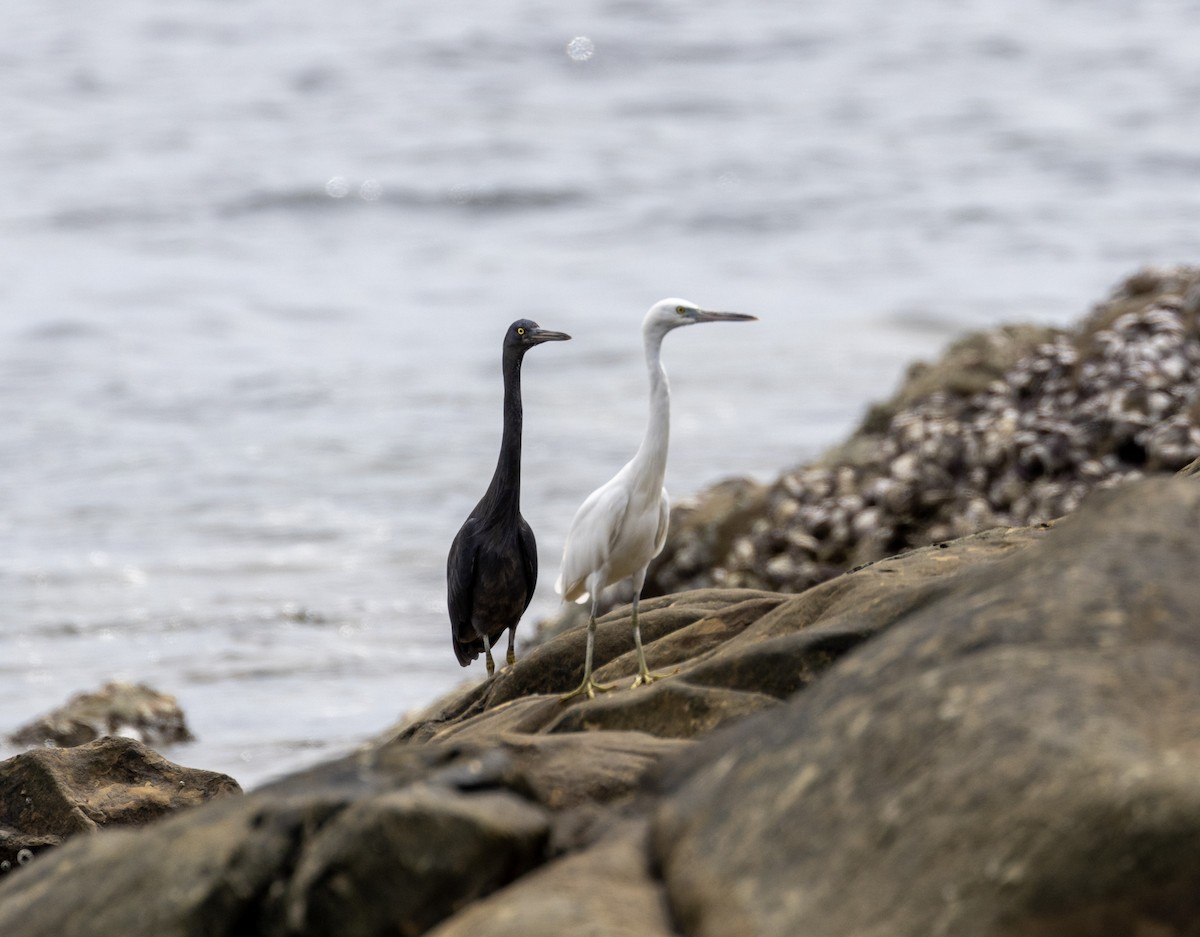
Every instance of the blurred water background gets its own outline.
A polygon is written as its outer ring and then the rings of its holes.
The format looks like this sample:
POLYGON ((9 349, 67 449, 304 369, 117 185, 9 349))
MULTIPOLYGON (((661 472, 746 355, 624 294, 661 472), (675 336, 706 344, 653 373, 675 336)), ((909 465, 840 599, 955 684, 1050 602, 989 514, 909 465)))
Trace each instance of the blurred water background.
POLYGON ((247 786, 346 749, 484 669, 457 667, 444 610, 444 552, 494 468, 500 416, 499 342, 509 321, 526 315, 575 339, 533 350, 524 367, 526 422, 524 512, 540 539, 542 581, 521 633, 557 604, 552 590, 564 533, 578 503, 633 453, 646 415, 639 321, 652 302, 668 294, 761 316, 761 323, 680 331, 665 344, 675 403, 668 486, 677 499, 730 474, 767 478, 845 436, 870 401, 890 394, 906 365, 966 330, 1012 321, 1070 322, 1137 265, 1200 257, 1200 4, 1191 0, 993 0, 823 3, 774 0, 417 3, 290 0, 113 0, 100 15, 62 0, 8 6, 0 60, 0 732, 110 679, 144 680, 179 697, 199 741, 166 752, 185 764, 230 772, 247 786))

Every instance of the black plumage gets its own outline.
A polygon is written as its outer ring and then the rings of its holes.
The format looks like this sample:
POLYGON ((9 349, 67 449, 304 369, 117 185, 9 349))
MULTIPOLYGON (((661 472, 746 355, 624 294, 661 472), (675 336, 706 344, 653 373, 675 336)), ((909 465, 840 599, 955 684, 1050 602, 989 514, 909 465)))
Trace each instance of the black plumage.
POLYGON ((509 633, 507 660, 510 665, 515 659, 513 646, 517 624, 532 599, 537 578, 537 551, 533 532, 520 513, 521 454, 523 414, 520 375, 524 353, 539 343, 570 339, 565 333, 542 329, 532 320, 520 319, 508 327, 503 344, 502 365, 504 386, 503 429, 499 457, 490 485, 454 539, 447 560, 448 607, 455 653, 461 666, 466 666, 484 652, 489 676, 495 671, 490 647, 506 629, 509 633))

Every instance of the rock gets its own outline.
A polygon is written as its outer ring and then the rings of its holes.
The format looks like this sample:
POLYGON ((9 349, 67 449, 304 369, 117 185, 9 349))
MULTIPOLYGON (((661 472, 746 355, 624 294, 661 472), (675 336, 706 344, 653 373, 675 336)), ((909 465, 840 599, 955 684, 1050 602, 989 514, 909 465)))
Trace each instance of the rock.
POLYGON ((235 780, 225 775, 182 767, 166 760, 134 739, 106 738, 68 749, 36 749, 0 762, 0 861, 16 867, 21 849, 36 854, 78 833, 89 833, 106 826, 139 826, 171 813, 193 807, 212 799, 241 791, 235 780))
POLYGON ((466 796, 447 796, 443 791, 424 783, 354 802, 307 841, 287 888, 283 915, 291 932, 362 937, 385 933, 417 936, 474 900, 493 891, 541 863, 549 832, 548 814, 511 793, 483 791, 466 796))
POLYGON ((815 685, 786 705, 696 749, 674 768, 676 786, 656 813, 653 860, 661 865, 675 919, 687 935, 838 935, 1186 933, 1200 917, 1200 788, 1200 633, 1193 624, 1200 601, 1200 486, 1183 479, 1147 481, 1095 496, 1084 509, 1009 558, 964 569, 815 685))
POLYGON ((550 864, 529 875, 511 887, 457 915, 431 932, 431 937, 560 937, 571 934, 594 934, 609 937, 675 937, 661 885, 650 866, 644 842, 646 823, 624 825, 594 848, 550 864))
POLYGON ((105 736, 122 736, 136 739, 150 746, 159 746, 194 740, 175 697, 161 693, 141 684, 110 682, 96 692, 76 695, 62 707, 16 730, 9 738, 12 745, 33 746, 50 744, 66 747, 80 745, 105 736))
POLYGON ((915 365, 891 400, 872 408, 854 435, 814 464, 790 469, 765 491, 721 508, 728 496, 721 486, 699 495, 699 504, 712 503, 710 515, 700 527, 673 523, 661 558, 651 568, 643 595, 716 585, 798 592, 865 562, 995 526, 1014 527, 1043 522, 1072 512, 1088 492, 1148 474, 1175 472, 1200 455, 1200 318, 1194 313, 1200 293, 1200 266, 1142 270, 1121 285, 1073 330, 1011 325, 960 339, 932 365, 915 365), (707 530, 721 527, 721 510, 728 510, 728 536, 708 537, 707 530))

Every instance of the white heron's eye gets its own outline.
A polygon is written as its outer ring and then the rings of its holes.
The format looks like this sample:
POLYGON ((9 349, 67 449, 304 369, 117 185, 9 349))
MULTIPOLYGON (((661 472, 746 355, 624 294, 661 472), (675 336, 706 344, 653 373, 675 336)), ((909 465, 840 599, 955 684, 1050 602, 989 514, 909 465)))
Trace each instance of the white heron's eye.
POLYGON ((677 306, 675 311, 680 315, 686 314, 687 310, 684 306, 677 306))
POLYGON ((526 331, 524 327, 518 327, 517 332, 518 335, 524 335, 526 331))

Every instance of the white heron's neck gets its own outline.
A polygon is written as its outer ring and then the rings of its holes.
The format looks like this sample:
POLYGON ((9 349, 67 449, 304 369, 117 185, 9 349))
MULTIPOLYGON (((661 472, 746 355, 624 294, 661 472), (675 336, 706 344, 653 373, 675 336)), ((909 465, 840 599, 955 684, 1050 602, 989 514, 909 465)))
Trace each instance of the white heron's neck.
POLYGON ((636 468, 635 476, 645 480, 651 495, 657 495, 664 483, 669 441, 669 422, 670 400, 668 378, 661 361, 661 344, 665 333, 658 330, 646 331, 644 336, 645 354, 649 378, 649 416, 644 438, 632 461, 636 468))

